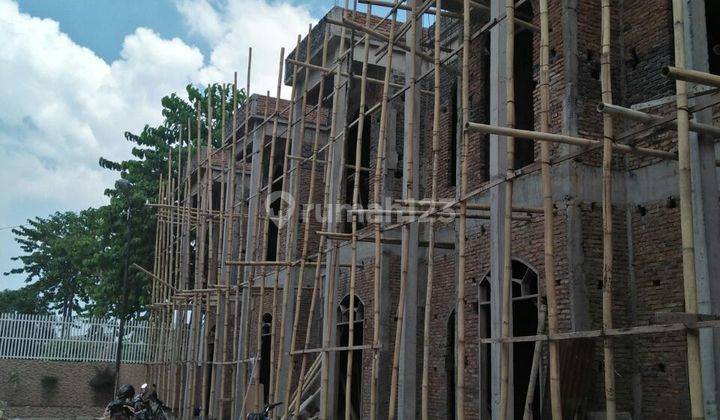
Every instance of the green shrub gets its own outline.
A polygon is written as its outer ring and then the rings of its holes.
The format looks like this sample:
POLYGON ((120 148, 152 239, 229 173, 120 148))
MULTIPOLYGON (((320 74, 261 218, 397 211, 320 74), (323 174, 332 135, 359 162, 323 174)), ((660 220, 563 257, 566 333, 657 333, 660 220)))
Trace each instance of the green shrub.
POLYGON ((57 376, 42 376, 40 380, 43 394, 45 397, 49 398, 53 397, 57 390, 58 380, 57 376))

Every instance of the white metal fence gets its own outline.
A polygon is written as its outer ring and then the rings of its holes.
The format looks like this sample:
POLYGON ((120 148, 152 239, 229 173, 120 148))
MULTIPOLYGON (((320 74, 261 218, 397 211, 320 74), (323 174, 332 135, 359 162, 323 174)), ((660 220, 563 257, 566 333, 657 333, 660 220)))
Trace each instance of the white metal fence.
MULTIPOLYGON (((91 318, 74 318, 68 321, 54 315, 34 315, 7 313, 0 315, 0 359, 27 359, 38 360, 115 362, 118 337, 118 320, 91 318)), ((149 333, 147 321, 127 321, 125 329, 122 357, 124 363, 146 363, 149 333)))

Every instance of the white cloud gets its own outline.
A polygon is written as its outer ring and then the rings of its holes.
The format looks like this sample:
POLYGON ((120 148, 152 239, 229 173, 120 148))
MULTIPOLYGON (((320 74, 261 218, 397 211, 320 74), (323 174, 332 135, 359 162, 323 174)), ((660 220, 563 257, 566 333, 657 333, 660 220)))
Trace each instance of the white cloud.
MULTIPOLYGON (((184 17, 191 30, 201 36, 210 44, 212 49, 208 65, 202 69, 199 80, 204 84, 219 80, 231 80, 234 71, 238 71, 238 85, 245 87, 248 53, 248 46, 253 49, 251 80, 251 92, 263 94, 268 90, 275 96, 280 48, 284 46, 286 55, 295 48, 297 34, 307 35, 308 24, 315 24, 317 20, 312 17, 308 8, 294 5, 286 1, 246 0, 223 1, 197 0, 177 0, 178 9, 184 17)), ((289 96, 289 89, 283 88, 283 96, 289 96)))
MULTIPOLYGON (((204 84, 221 81, 231 81, 233 72, 238 70, 240 86, 244 86, 248 46, 253 46, 252 92, 275 91, 279 48, 285 45, 287 53, 294 47, 296 34, 307 32, 307 25, 314 21, 308 9, 280 1, 271 4, 263 0, 214 1, 200 0, 178 0, 177 6, 191 30, 207 41, 212 54, 206 59, 198 48, 189 45, 179 38, 164 39, 150 29, 138 28, 125 38, 119 59, 109 64, 92 51, 77 44, 61 31, 57 21, 37 18, 20 12, 17 3, 12 0, 0 0, 0 149, 0 178, 3 182, 0 197, 0 227, 18 224, 29 218, 46 215, 55 211, 76 210, 105 203, 103 192, 117 176, 97 165, 100 156, 116 160, 128 158, 131 145, 122 136, 125 131, 139 132, 145 124, 153 125, 162 121, 160 99, 173 91, 182 94, 187 83, 204 84)), ((0 230, 0 273, 15 265, 8 260, 19 252, 8 230, 0 230)), ((17 287, 21 283, 16 279, 9 283, 0 282, 0 290, 6 286, 17 287)))

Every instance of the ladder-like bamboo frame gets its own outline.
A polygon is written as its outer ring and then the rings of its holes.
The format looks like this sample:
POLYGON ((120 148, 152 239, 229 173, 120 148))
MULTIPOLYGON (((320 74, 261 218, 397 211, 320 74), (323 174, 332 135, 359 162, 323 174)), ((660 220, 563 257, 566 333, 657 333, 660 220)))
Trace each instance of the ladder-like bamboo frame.
MULTIPOLYGON (((552 418, 562 418, 558 341, 581 338, 602 338, 607 418, 616 418, 613 337, 685 330, 692 418, 704 418, 698 328, 720 328, 720 320, 699 318, 695 279, 689 131, 718 136, 720 127, 690 121, 687 82, 720 87, 719 76, 685 68, 684 1, 673 0, 675 65, 662 71, 676 83, 678 153, 617 142, 612 120, 623 118, 668 129, 673 120, 613 105, 611 57, 611 0, 601 0, 600 13, 602 140, 552 133, 550 127, 550 33, 548 0, 540 0, 539 27, 515 17, 515 0, 505 0, 505 22, 492 21, 474 33, 473 9, 488 10, 474 0, 462 0, 462 12, 443 10, 442 0, 419 2, 360 0, 367 5, 364 26, 344 15, 341 20, 325 19, 320 64, 311 63, 312 25, 306 39, 305 60, 299 60, 300 36, 292 59, 281 50, 274 111, 269 113, 270 92, 265 98, 266 112, 259 124, 251 118, 249 102, 245 104, 244 135, 237 139, 237 74, 233 83, 233 116, 231 137, 225 133, 225 88, 221 93, 222 146, 214 149, 212 91, 207 94, 205 157, 201 158, 201 104, 196 102, 195 169, 192 160, 192 121, 187 121, 187 155, 183 177, 182 126, 175 157, 168 151, 167 172, 160 174, 153 270, 140 268, 151 280, 150 375, 164 397, 185 417, 191 417, 199 404, 201 417, 225 417, 228 402, 259 379, 258 363, 271 363, 270 403, 283 393, 285 419, 300 414, 306 385, 320 375, 322 418, 329 418, 329 354, 348 351, 344 418, 351 419, 350 391, 354 350, 371 350, 370 418, 377 418, 380 405, 379 382, 390 379, 388 419, 397 417, 400 355, 410 263, 410 225, 429 220, 427 247, 427 278, 424 308, 420 418, 429 419, 432 309, 436 251, 449 244, 436 241, 436 217, 457 216, 457 258, 456 297, 455 409, 458 418, 465 418, 466 400, 465 356, 466 352, 465 291, 468 262, 467 219, 490 217, 482 212, 493 208, 470 200, 493 187, 504 186, 501 220, 501 329, 498 337, 481 339, 479 343, 500 343, 500 418, 509 415, 510 349, 514 342, 536 342, 532 376, 537 380, 543 341, 548 341, 547 363, 552 418), (617 329, 613 326, 612 160, 613 152, 678 161, 685 311, 691 321, 617 329), (602 330, 559 332, 556 281, 552 166, 593 151, 602 150, 603 267, 602 330), (267 261, 268 228, 273 219, 258 213, 245 215, 245 202, 271 193, 274 183, 282 180, 282 192, 299 191, 302 182, 309 181, 308 208, 314 203, 317 165, 324 165, 325 180, 330 179, 331 168, 347 166, 332 159, 338 139, 343 143, 349 128, 357 128, 350 233, 339 234, 328 210, 324 210, 317 253, 310 256, 311 217, 289 217, 285 261, 267 261), (547 300, 547 334, 540 328, 535 336, 513 337, 510 330, 512 237, 513 221, 535 221, 534 215, 543 214, 544 296, 547 300), (502 126, 476 123, 470 120, 470 84, 471 40, 499 23, 505 32, 505 120, 502 126), (459 183, 454 200, 439 199, 438 182, 442 68, 461 53, 461 84, 462 128, 459 183), (539 131, 515 129, 514 84, 515 33, 520 30, 540 31, 539 131), (404 191, 401 210, 382 210, 381 201, 385 186, 388 110, 391 102, 404 95, 410 121, 405 134, 404 191), (336 270, 349 267, 350 316, 348 346, 337 347, 325 333, 321 348, 311 349, 311 329, 321 288, 330 297, 337 288, 336 270), (401 267, 391 373, 380 372, 383 260, 383 247, 400 245, 401 267), (413 199, 413 164, 415 101, 416 94, 433 95, 430 198, 413 199), (469 178, 469 150, 472 131, 505 137, 507 173, 470 191, 469 178), (373 241, 373 344, 354 343, 354 315, 358 270, 358 241, 373 241), (362 166, 361 149, 365 118, 378 111, 380 115, 372 202, 376 209, 360 209, 360 171, 373 171, 362 166), (518 177, 541 171, 542 207, 513 206, 513 183, 518 177), (260 361, 263 302, 269 268, 274 268, 270 361, 260 361), (339 130, 339 92, 353 80, 360 81, 359 116, 339 130), (520 170, 513 169, 515 137, 540 141, 540 161, 520 170), (262 162, 267 145, 271 158, 266 187, 259 175, 249 197, 245 196, 247 158, 262 162), (425 53, 415 35, 421 16, 434 16, 433 55, 425 53), (315 267, 304 341, 299 340, 305 271, 307 266, 315 267), (453 51, 443 45, 442 22, 447 19, 462 20, 462 43, 453 51), (307 115, 316 112, 311 156, 291 156, 292 145, 304 144, 307 115), (248 336, 240 337, 241 330, 249 333, 250 317, 240 315, 252 301, 257 309, 255 355, 248 355, 248 336), (286 109, 279 107, 284 63, 293 64, 291 101, 286 109), (408 64, 405 85, 393 81, 393 52, 405 52, 408 64), (278 136, 286 136, 282 175, 275 177, 272 163, 278 136), (335 63, 328 63, 330 24, 341 28, 335 63), (324 101, 332 97, 328 141, 321 145, 324 101), (309 77, 312 71, 320 75, 317 103, 308 107, 309 77), (253 253, 244 252, 246 220, 256 220, 253 253), (382 100, 368 108, 366 98, 368 84, 382 85, 382 100), (551 158, 552 143, 580 146, 581 151, 551 158), (368 76, 368 67, 386 56, 383 81, 368 76), (356 46, 362 46, 362 74, 342 69, 354 61, 356 46), (361 233, 357 222, 361 213, 373 216, 370 233, 361 233), (247 154, 248 138, 261 134, 257 153, 247 154), (389 8, 389 12, 373 24, 372 5, 389 8), (324 98, 325 75, 335 75, 333 92, 324 98), (213 209, 213 183, 219 178, 220 208, 213 209), (350 264, 339 262, 339 249, 347 244, 350 250, 350 264), (237 148, 242 142, 242 180, 237 181, 237 148), (433 90, 421 90, 419 82, 433 74, 433 90), (293 389, 295 356, 301 354, 297 387, 293 389), (310 161, 310 179, 301 181, 301 164, 310 161), (294 240, 299 231, 303 232, 299 258, 295 258, 294 240), (210 329, 215 326, 213 362, 208 354, 210 329), (396 29, 397 10, 409 11, 407 20, 396 29), (289 113, 284 133, 279 131, 280 114, 289 113), (273 124, 270 144, 264 140, 265 124, 273 124), (193 265, 189 248, 194 234, 196 246, 193 265), (417 58, 430 70, 418 75, 417 58), (297 76, 304 70, 302 90, 297 90, 297 76), (256 364, 249 378, 244 364, 251 362, 256 364), (385 223, 386 217, 403 216, 397 223, 385 223), (307 354, 321 353, 308 367, 307 354), (385 234, 400 229, 399 241, 385 234), (290 298, 294 299, 293 314, 287 311, 290 298), (370 57, 371 38, 377 53, 370 57), (190 265, 196 267, 191 286, 190 265), (325 272, 329 279, 322 285, 321 273, 325 272), (239 247, 233 246, 238 229, 239 247), (280 285, 281 272, 288 279, 280 285), (348 32, 352 42, 345 48, 348 32), (291 277, 298 279, 293 291, 291 277), (407 43, 400 41, 410 31, 407 43), (282 301, 276 296, 282 286, 282 301)), ((230 404, 230 417, 245 416, 245 405, 230 404)), ((322 203, 329 204, 332 186, 325 183, 322 203)), ((322 312, 334 311, 336 302, 325 302, 322 312)), ((249 57, 246 94, 250 93, 250 61, 249 57)), ((322 330, 334 329, 326 315, 322 330)), ((528 393, 525 418, 533 397, 528 393)), ((278 240, 276 253, 279 257, 283 247, 278 240)))

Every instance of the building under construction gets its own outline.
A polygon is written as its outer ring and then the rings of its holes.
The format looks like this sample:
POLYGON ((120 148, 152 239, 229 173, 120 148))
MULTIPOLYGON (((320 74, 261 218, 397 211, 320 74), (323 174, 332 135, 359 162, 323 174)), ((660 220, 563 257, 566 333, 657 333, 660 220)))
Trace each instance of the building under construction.
MULTIPOLYGON (((443 0, 393 2, 365 0, 348 5, 333 8, 287 53, 278 50, 278 68, 247 71, 277 72, 277 91, 253 95, 222 124, 223 146, 212 146, 212 129, 188 130, 186 139, 196 152, 171 157, 176 167, 161 181, 153 284, 151 376, 163 398, 181 418, 237 419, 278 401, 271 418, 367 419, 718 418, 720 387, 720 254, 719 151, 714 140, 720 138, 720 3, 714 0, 443 0), (291 90, 289 100, 280 99, 282 84, 291 90)), ((196 104, 212 116, 214 103, 196 104)))

